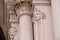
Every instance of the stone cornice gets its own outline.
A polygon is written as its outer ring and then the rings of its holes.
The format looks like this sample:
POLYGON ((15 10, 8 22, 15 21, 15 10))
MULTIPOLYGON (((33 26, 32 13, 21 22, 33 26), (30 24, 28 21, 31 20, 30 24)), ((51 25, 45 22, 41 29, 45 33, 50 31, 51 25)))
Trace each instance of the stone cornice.
POLYGON ((26 1, 26 2, 29 1, 27 2, 32 2, 32 0, 16 0, 16 3, 18 3, 26 1))
POLYGON ((31 2, 35 5, 40 6, 42 5, 43 6, 50 6, 50 2, 48 1, 35 1, 31 2))

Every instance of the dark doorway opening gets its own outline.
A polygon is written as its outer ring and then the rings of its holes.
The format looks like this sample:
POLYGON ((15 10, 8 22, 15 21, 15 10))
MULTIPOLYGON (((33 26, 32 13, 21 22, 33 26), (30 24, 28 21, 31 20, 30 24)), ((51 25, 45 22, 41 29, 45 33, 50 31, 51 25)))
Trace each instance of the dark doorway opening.
POLYGON ((5 40, 5 37, 2 29, 1 28, 0 26, 0 40, 5 40))

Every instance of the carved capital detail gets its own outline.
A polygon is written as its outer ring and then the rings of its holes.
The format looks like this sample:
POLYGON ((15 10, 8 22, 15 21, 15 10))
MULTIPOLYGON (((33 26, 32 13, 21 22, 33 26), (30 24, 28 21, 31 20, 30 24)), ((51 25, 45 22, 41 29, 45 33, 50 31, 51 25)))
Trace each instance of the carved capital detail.
POLYGON ((35 8, 33 14, 33 16, 32 21, 35 22, 40 20, 41 19, 45 19, 46 18, 46 14, 40 11, 39 9, 35 8))
POLYGON ((19 17, 20 16, 25 14, 32 15, 32 4, 30 2, 26 1, 22 1, 22 2, 16 4, 15 9, 16 7, 15 11, 16 9, 16 13, 19 17))

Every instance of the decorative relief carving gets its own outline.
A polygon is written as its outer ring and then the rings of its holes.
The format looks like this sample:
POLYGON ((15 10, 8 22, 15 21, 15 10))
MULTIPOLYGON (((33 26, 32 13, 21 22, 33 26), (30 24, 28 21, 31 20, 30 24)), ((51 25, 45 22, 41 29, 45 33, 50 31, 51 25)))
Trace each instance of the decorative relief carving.
POLYGON ((17 33, 17 32, 16 28, 12 27, 11 27, 8 33, 9 33, 11 40, 13 40, 15 36, 17 33))
POLYGON ((33 16, 32 21, 35 22, 40 20, 41 19, 45 19, 46 17, 45 13, 41 12, 39 9, 35 8, 33 14, 33 16))
POLYGON ((17 23, 18 22, 17 17, 15 10, 14 4, 15 5, 14 3, 15 1, 12 2, 10 1, 11 2, 7 1, 7 14, 9 14, 9 22, 13 23, 17 23))
POLYGON ((30 2, 23 0, 25 1, 21 1, 21 2, 16 4, 15 6, 15 10, 17 15, 20 16, 24 14, 32 15, 31 9, 32 11, 31 7, 32 9, 32 4, 30 2))
MULTIPOLYGON (((14 13, 14 6, 12 6, 11 2, 10 5, 7 5, 7 12, 10 13, 14 13)), ((8 2, 7 4, 9 4, 8 2)))

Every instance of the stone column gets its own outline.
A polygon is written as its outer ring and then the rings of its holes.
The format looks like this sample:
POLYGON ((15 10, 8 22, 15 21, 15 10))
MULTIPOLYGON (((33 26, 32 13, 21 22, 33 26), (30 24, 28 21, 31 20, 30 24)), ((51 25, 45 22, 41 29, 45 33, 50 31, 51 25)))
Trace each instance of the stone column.
POLYGON ((19 36, 19 40, 33 40, 33 36, 32 25, 32 17, 31 6, 32 8, 30 1, 20 1, 20 5, 19 3, 20 6, 18 10, 16 11, 18 16, 19 16, 19 32, 20 32, 19 36))
POLYGON ((52 10, 53 19, 53 23, 55 35, 55 40, 60 40, 60 0, 51 0, 52 10))

